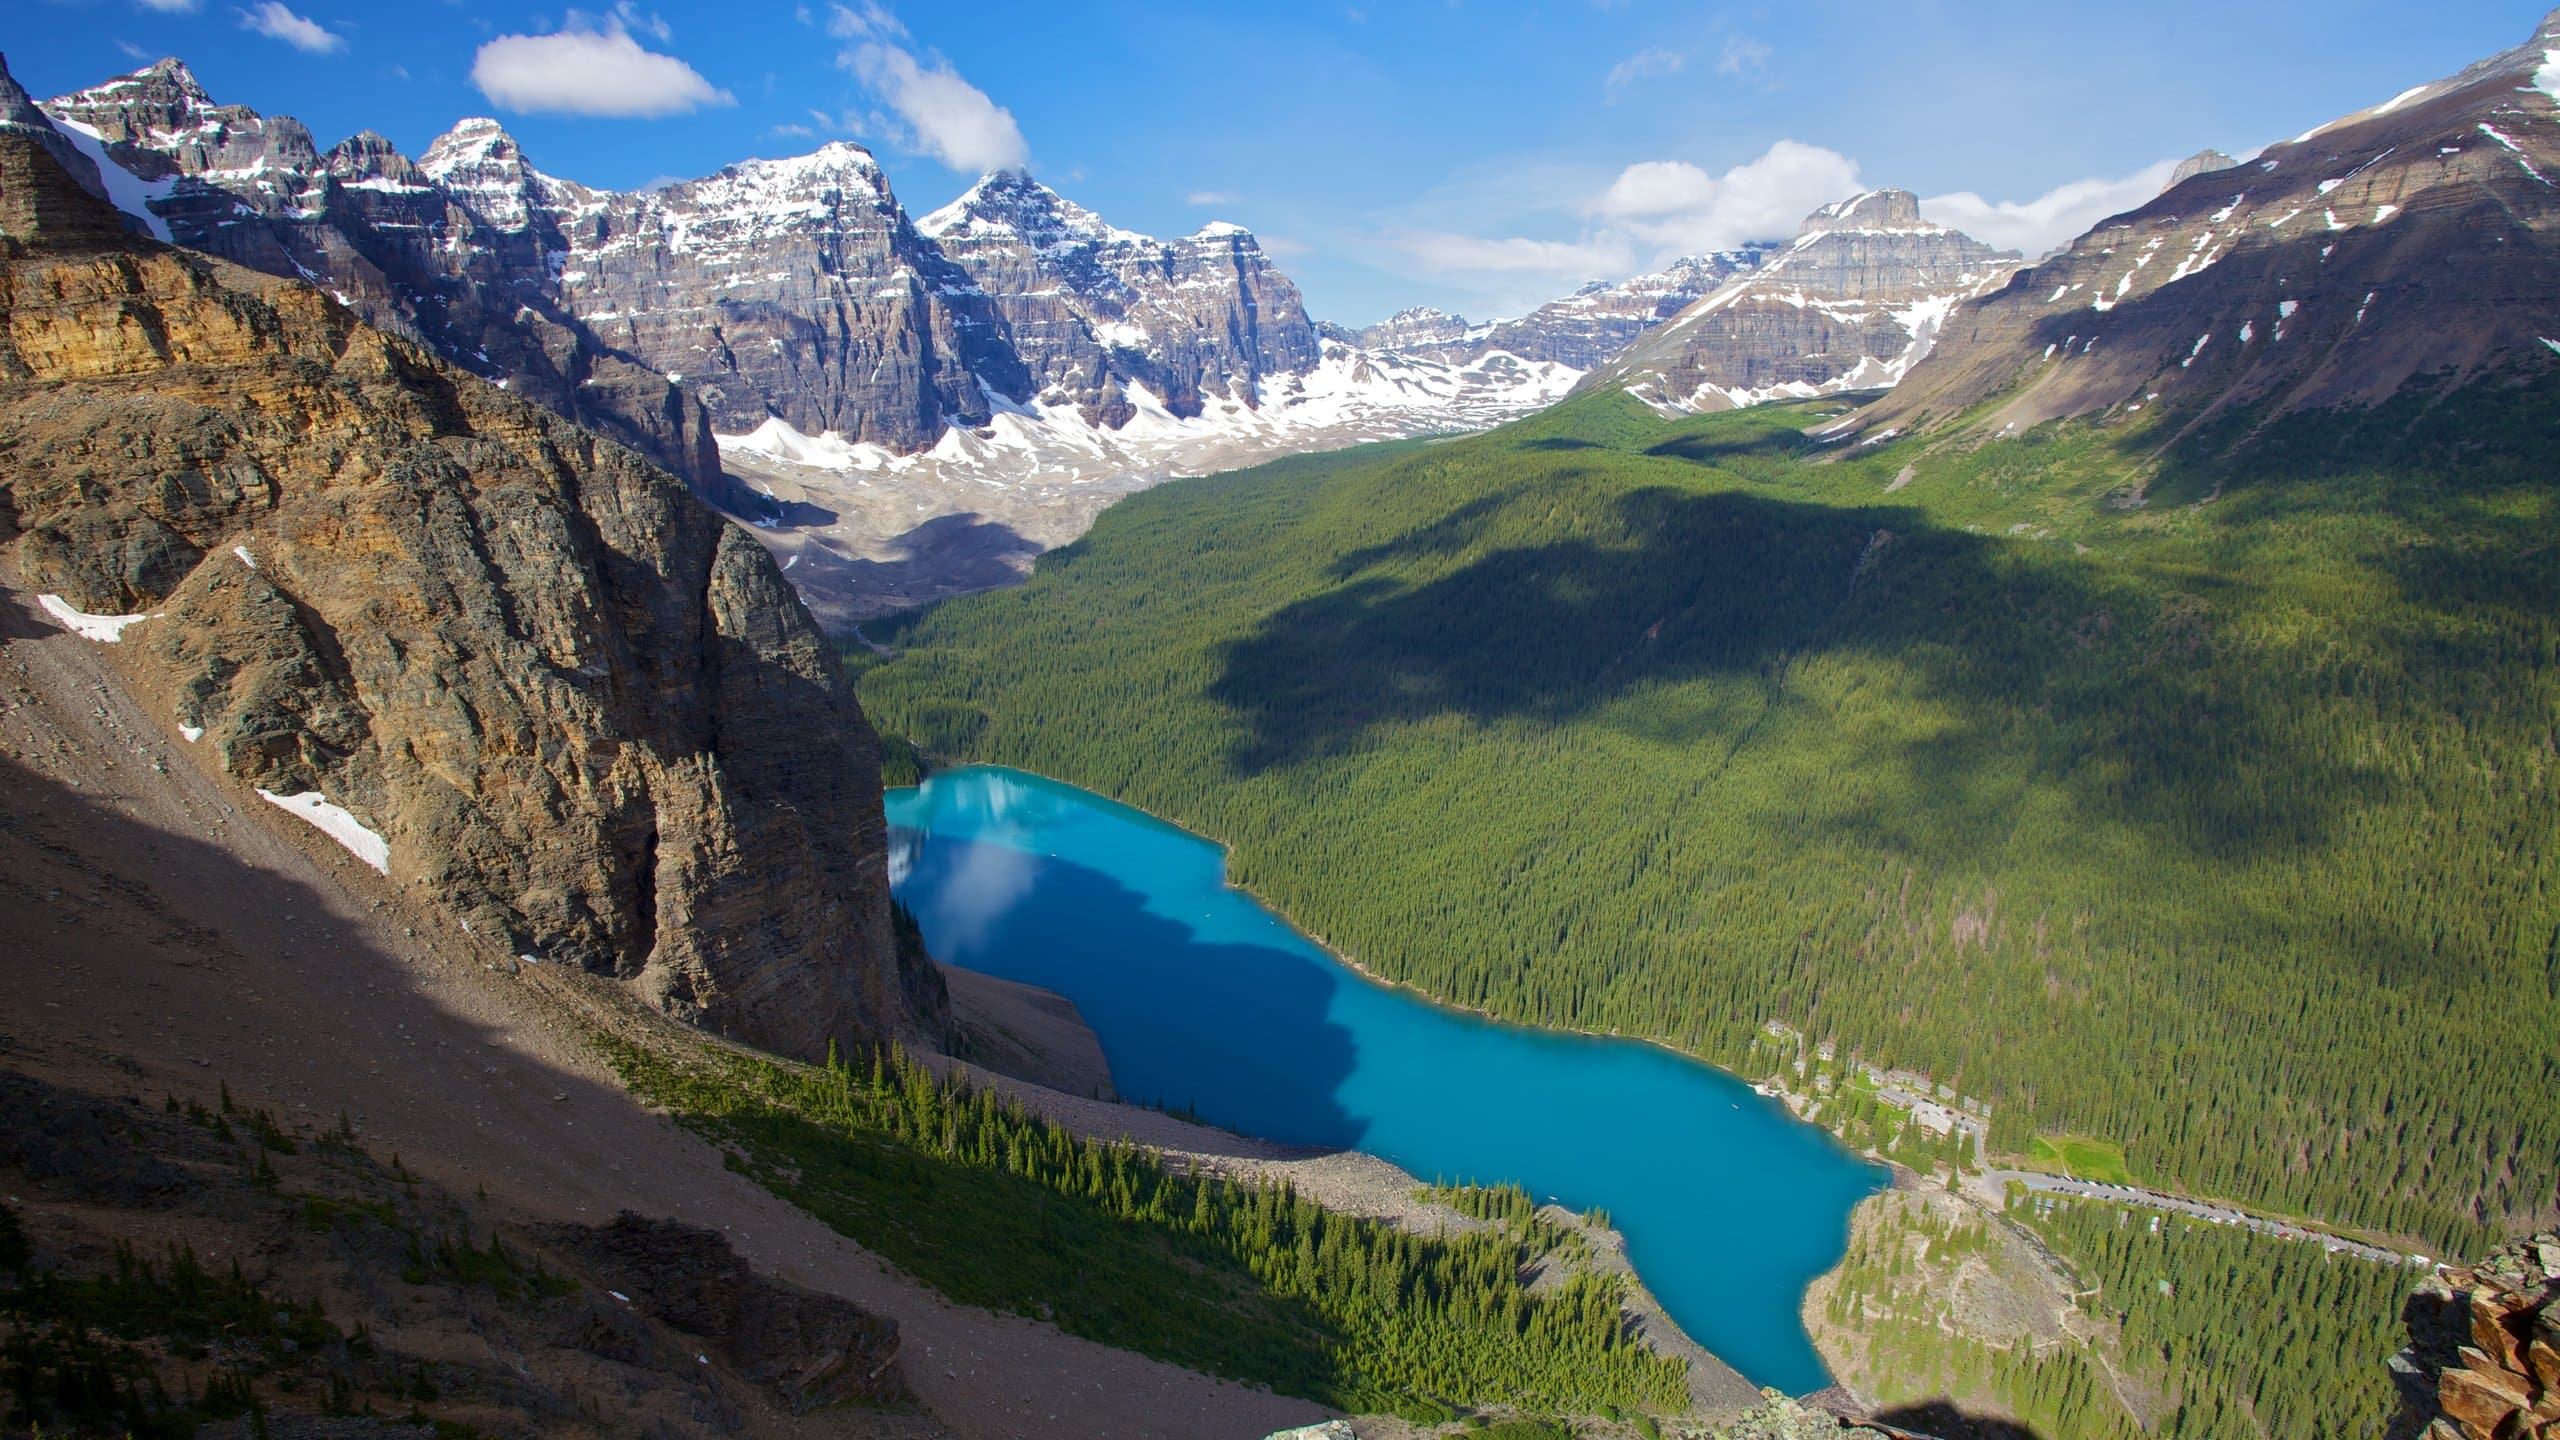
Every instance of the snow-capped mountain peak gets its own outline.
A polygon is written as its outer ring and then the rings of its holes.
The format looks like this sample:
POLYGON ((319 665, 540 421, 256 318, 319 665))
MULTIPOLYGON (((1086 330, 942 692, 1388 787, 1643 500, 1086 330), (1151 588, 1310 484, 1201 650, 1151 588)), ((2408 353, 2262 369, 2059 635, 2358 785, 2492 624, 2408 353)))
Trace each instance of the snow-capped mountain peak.
POLYGON ((1097 214, 1074 203, 1022 170, 1003 170, 986 173, 962 195, 916 222, 920 233, 939 239, 1010 235, 1044 251, 1080 246, 1154 244, 1150 237, 1110 225, 1097 214))

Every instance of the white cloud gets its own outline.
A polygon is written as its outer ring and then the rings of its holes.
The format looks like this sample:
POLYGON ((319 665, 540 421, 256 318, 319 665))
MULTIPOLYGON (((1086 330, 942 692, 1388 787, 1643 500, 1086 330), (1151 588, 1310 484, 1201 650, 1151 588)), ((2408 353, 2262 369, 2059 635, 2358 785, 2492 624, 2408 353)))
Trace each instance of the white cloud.
POLYGON ((834 6, 829 32, 853 43, 838 58, 838 63, 857 77, 896 117, 895 142, 964 172, 1021 168, 1028 163, 1029 149, 1011 113, 961 77, 947 61, 935 55, 928 64, 898 42, 907 36, 904 25, 883 7, 868 0, 859 7, 834 6))
POLYGON ((1391 237, 1390 244, 1434 269, 1491 274, 1536 276, 1547 282, 1573 282, 1629 270, 1634 258, 1623 237, 1603 234, 1567 241, 1545 240, 1522 237, 1486 238, 1426 230, 1391 237))
POLYGON ((201 0, 137 0, 143 8, 161 13, 175 14, 194 13, 200 6, 201 0))
POLYGON ((280 40, 308 53, 323 54, 335 52, 344 46, 345 39, 308 18, 293 12, 278 0, 263 0, 259 5, 240 13, 240 22, 243 28, 280 40))
POLYGON ((771 127, 770 134, 777 136, 808 139, 814 138, 817 132, 809 125, 787 122, 771 127))
POLYGON ((647 50, 632 38, 619 12, 601 28, 573 10, 559 31, 544 35, 502 35, 484 44, 475 56, 471 80, 492 103, 520 112, 545 111, 606 117, 655 117, 689 112, 706 105, 734 105, 734 95, 714 86, 683 60, 647 50))
POLYGON ((1746 36, 1730 35, 1724 40, 1716 69, 1720 75, 1740 77, 1762 75, 1773 53, 1770 45, 1746 36))
POLYGON ((1639 80, 1677 73, 1686 64, 1686 57, 1679 53, 1659 47, 1647 47, 1620 61, 1607 72, 1603 82, 1604 93, 1612 102, 1624 88, 1639 80))
POLYGON ((1664 265, 1676 257, 1794 235, 1808 213, 1861 189, 1857 163, 1832 151, 1795 141, 1780 141, 1760 156, 1718 174, 1683 160, 1648 161, 1612 173, 1514 158, 1492 169, 1483 184, 1464 173, 1421 197, 1427 204, 1376 239, 1413 276, 1462 294, 1467 313, 1518 314, 1586 281, 1617 279, 1664 265), (1523 192, 1543 198, 1535 209, 1520 203, 1523 192))
POLYGON ((613 12, 615 21, 625 28, 646 34, 662 43, 672 41, 672 27, 660 16, 653 12, 643 15, 639 10, 634 0, 619 0, 613 12))
POLYGON ((2100 220, 2145 203, 2161 192, 2177 162, 2165 159, 2121 179, 2090 178, 2066 183, 2032 200, 1991 202, 1970 191, 1922 200, 1922 213, 1934 222, 1955 227, 1987 243, 2037 257, 2075 238, 2100 220))
POLYGON ((1212 190, 1201 190, 1192 192, 1186 196, 1186 204, 1193 206, 1221 206, 1235 203, 1236 197, 1232 193, 1212 190))
POLYGON ((864 0, 858 5, 833 5, 828 30, 838 38, 899 40, 909 36, 906 27, 888 10, 874 0, 864 0))
POLYGON ((1832 150, 1783 139, 1759 156, 1716 177, 1686 161, 1648 161, 1629 166, 1584 208, 1587 215, 1653 249, 1657 258, 1729 248, 1748 240, 1787 239, 1813 209, 1861 190, 1858 163, 1832 150))

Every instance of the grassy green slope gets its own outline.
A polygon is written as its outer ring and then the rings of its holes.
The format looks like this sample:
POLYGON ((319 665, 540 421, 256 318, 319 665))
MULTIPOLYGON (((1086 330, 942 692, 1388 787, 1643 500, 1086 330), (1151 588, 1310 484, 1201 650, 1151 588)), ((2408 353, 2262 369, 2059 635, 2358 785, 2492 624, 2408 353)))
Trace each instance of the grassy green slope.
POLYGON ((1825 407, 1785 407, 1666 423, 1617 396, 1589 396, 1486 437, 1317 456, 1164 487, 1121 503, 1025 585, 873 631, 905 652, 862 678, 871 715, 940 757, 1008 762, 1091 786, 1233 844, 1235 876, 1366 968, 1503 1016, 1655 1035, 1730 1064, 1775 1017, 1994 1099, 2001 1146, 2049 1129, 2121 1142, 2136 1176, 2471 1247, 2551 1206, 2560 1175, 2560 897, 2553 870, 2560 704, 2559 393, 2482 386, 2368 415, 2291 420, 2225 459, 2150 454, 2141 429, 2052 428, 1970 449, 1911 439, 1836 455, 1801 435, 1825 407))

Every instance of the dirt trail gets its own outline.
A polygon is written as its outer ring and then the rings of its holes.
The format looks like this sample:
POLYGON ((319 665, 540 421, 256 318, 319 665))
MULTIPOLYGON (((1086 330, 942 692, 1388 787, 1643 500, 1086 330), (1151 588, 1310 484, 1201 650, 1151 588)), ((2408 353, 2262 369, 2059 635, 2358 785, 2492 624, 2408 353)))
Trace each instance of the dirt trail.
POLYGON ((109 1095, 210 1097, 220 1081, 242 1100, 325 1117, 347 1112, 371 1146, 463 1195, 479 1191, 521 1219, 602 1219, 624 1208, 720 1228, 758 1268, 898 1319, 911 1384, 941 1423, 968 1440, 1074 1434, 1096 1437, 1253 1436, 1322 1419, 1324 1410, 1070 1337, 1048 1325, 953 1305, 723 1166, 715 1150, 632 1101, 597 1065, 566 1021, 466 937, 320 835, 189 756, 165 697, 134 694, 107 647, 57 630, 22 591, 0 587, 0 957, 0 1063, 109 1095))

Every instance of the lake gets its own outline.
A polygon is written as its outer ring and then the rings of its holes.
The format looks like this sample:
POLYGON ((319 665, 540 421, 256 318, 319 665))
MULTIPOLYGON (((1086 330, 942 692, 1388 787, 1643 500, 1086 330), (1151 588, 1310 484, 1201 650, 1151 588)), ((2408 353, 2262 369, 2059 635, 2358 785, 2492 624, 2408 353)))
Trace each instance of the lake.
POLYGON ((1754 1382, 1801 1394, 1831 1383, 1796 1314, 1806 1285, 1840 1258, 1851 1207, 1882 1185, 1885 1174, 1727 1074, 1652 1045, 1498 1025, 1362 978, 1225 879, 1220 846, 1089 792, 1017 771, 971 767, 888 793, 892 883, 941 960, 1066 994, 1097 1034, 1124 1097, 1185 1108, 1227 1129, 1293 1144, 1361 1149, 1426 1179, 1519 1183, 1538 1199, 1609 1210, 1640 1276, 1684 1330, 1754 1382))

